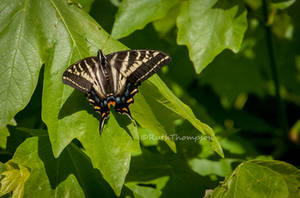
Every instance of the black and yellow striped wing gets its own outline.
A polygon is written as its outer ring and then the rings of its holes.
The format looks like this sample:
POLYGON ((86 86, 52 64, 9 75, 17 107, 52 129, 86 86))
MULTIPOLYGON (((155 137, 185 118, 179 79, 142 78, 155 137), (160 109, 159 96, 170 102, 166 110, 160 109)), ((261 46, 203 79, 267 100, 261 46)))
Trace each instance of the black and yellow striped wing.
POLYGON ((62 79, 64 83, 82 92, 87 94, 88 93, 93 89, 97 94, 100 98, 102 100, 106 98, 108 87, 109 86, 106 80, 104 68, 100 65, 99 64, 98 57, 88 57, 77 62, 68 67, 63 74, 63 75, 62 79))
POLYGON ((171 60, 170 56, 162 52, 154 50, 128 50, 126 51, 122 51, 106 55, 106 61, 110 64, 112 79, 110 85, 113 93, 117 95, 122 93, 124 90, 125 85, 126 87, 126 82, 130 82, 134 84, 137 84, 147 79, 159 70, 163 66, 169 63, 171 60))

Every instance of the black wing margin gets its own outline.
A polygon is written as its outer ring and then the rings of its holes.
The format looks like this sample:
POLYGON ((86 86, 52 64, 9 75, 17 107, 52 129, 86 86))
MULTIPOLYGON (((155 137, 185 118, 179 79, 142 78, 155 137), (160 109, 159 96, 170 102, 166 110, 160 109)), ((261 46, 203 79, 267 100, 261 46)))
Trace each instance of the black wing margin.
POLYGON ((143 81, 147 79, 152 76, 152 75, 158 71, 164 66, 170 63, 171 59, 170 56, 162 52, 158 51, 146 51, 148 52, 148 56, 141 62, 141 66, 139 67, 135 70, 128 76, 128 80, 131 82, 138 83, 143 81))

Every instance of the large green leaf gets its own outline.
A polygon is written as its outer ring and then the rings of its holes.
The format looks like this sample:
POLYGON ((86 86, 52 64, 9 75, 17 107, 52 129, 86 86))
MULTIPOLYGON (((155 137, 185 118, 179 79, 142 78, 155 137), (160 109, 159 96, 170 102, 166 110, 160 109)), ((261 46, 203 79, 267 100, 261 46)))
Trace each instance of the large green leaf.
POLYGON ((247 19, 246 17, 247 13, 243 6, 243 2, 236 0, 232 1, 218 0, 191 0, 183 3, 181 12, 177 19, 178 35, 177 40, 178 44, 187 45, 190 57, 194 64, 197 73, 200 73, 213 59, 217 55, 227 47, 235 52, 238 52, 243 38, 244 33, 247 27, 247 19))
MULTIPOLYGON (((60 21, 57 26, 59 32, 61 31, 60 39, 67 37, 59 43, 56 44, 53 50, 54 55, 50 57, 46 65, 45 73, 43 109, 43 117, 49 128, 50 138, 53 143, 53 149, 56 157, 62 149, 75 137, 79 138, 83 135, 84 131, 95 131, 91 126, 97 127, 97 121, 93 116, 82 110, 89 108, 81 105, 88 103, 83 99, 83 96, 69 87, 63 86, 60 80, 65 67, 76 60, 84 57, 90 54, 87 48, 86 39, 97 42, 100 46, 105 44, 108 48, 103 50, 107 52, 114 51, 118 49, 126 49, 121 44, 109 39, 106 39, 107 35, 97 27, 97 25, 84 13, 79 11, 75 13, 75 8, 66 7, 63 12, 59 12, 59 8, 65 6, 62 2, 55 8, 64 20, 60 21), (86 22, 79 24, 74 22, 77 16, 82 21, 86 20, 86 22), (63 49, 68 56, 63 55, 59 53, 54 53, 63 49), (69 14, 72 14, 72 20, 70 20, 69 14), (87 26, 82 28, 83 23, 87 26), (59 131, 69 131, 62 133, 59 131), (86 35, 81 37, 77 35, 86 35), (68 127, 72 124, 72 128, 68 127), (87 122, 82 122, 83 119, 87 122), (55 99, 62 98, 59 100, 55 99)), ((201 128, 199 123, 190 110, 177 99, 156 76, 156 84, 143 93, 143 87, 141 96, 152 92, 159 87, 160 94, 165 98, 164 105, 173 111, 192 122, 199 130, 208 131, 210 130, 205 128, 206 125, 201 128), (173 106, 165 105, 169 100, 173 106)), ((169 117, 161 117, 157 118, 156 114, 152 120, 153 114, 152 109, 148 110, 144 108, 147 102, 153 99, 148 97, 146 101, 137 96, 136 109, 133 104, 133 114, 137 121, 144 127, 156 127, 159 134, 166 134, 168 128, 163 130, 155 126, 163 125, 169 117), (157 124, 154 123, 158 120, 157 124), (150 119, 144 119, 148 117, 150 119)), ((211 134, 211 132, 206 133, 211 134)))
MULTIPOLYGON (((128 126, 128 120, 125 124, 123 119, 116 120, 113 114, 111 114, 108 127, 104 129, 105 133, 100 137, 98 133, 98 127, 99 123, 96 117, 93 116, 93 111, 85 111, 92 110, 82 94, 76 91, 71 87, 63 85, 61 78, 63 72, 66 67, 77 60, 86 57, 90 55, 86 40, 87 39, 96 43, 101 43, 98 39, 101 39, 102 43, 106 41, 106 35, 94 21, 84 12, 75 6, 69 6, 63 1, 51 1, 52 16, 49 13, 49 18, 59 16, 56 26, 57 39, 61 42, 56 43, 51 50, 52 55, 47 61, 45 67, 42 116, 47 125, 49 130, 49 134, 55 156, 57 157, 65 147, 72 139, 77 138, 80 140, 86 152, 91 158, 93 165, 100 170, 104 177, 110 184, 117 194, 121 194, 120 193, 124 180, 129 168, 130 156, 131 152, 138 152, 139 147, 136 130, 132 123, 128 126), (126 131, 132 132, 132 137, 126 131)), ((113 44, 107 43, 110 47, 113 44)), ((120 46, 120 43, 113 46, 120 46)))
POLYGON ((162 18, 168 13, 169 9, 175 5, 179 0, 138 0, 140 1, 132 0, 124 0, 121 4, 118 11, 113 27, 112 32, 112 36, 117 39, 124 37, 128 35, 136 30, 141 29, 147 24, 152 21, 162 18))
POLYGON ((296 168, 291 165, 284 162, 276 161, 266 161, 252 160, 254 161, 245 162, 239 165, 232 174, 231 176, 226 179, 224 183, 215 189, 211 197, 223 197, 221 198, 232 197, 249 197, 253 198, 258 197, 289 197, 291 198, 299 196, 300 176, 300 171, 296 168))
POLYGON ((2 63, 0 67, 1 72, 0 77, 1 82, 0 87, 0 128, 2 128, 14 117, 16 113, 24 108, 29 101, 38 81, 38 75, 43 59, 40 49, 47 44, 43 41, 43 37, 49 32, 43 30, 50 29, 53 27, 45 28, 47 24, 40 24, 37 15, 41 10, 36 10, 35 5, 39 4, 39 1, 31 0, 3 0, 0 4, 0 56, 2 63))

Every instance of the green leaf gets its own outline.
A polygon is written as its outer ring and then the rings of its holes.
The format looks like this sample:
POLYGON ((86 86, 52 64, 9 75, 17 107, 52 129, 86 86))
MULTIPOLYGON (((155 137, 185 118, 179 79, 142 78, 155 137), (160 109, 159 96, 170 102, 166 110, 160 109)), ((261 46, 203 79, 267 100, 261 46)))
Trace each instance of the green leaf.
MULTIPOLYGON (((51 1, 52 15, 48 15, 49 18, 59 16, 56 27, 57 39, 61 41, 56 43, 51 50, 53 55, 47 61, 45 67, 43 97, 42 115, 43 119, 48 126, 50 139, 53 146, 54 155, 57 157, 72 139, 78 138, 81 142, 96 169, 97 167, 118 195, 120 193, 124 180, 129 168, 130 157, 132 152, 138 152, 139 146, 136 130, 132 123, 130 124, 121 119, 116 120, 112 113, 108 125, 104 129, 104 134, 99 137, 98 128, 99 122, 97 117, 92 116, 93 111, 82 94, 70 87, 65 85, 61 81, 61 77, 64 70, 67 66, 76 61, 90 55, 88 48, 86 39, 100 44, 105 42, 107 36, 89 16, 78 8, 69 6, 63 1, 51 1), (132 133, 132 137, 128 134, 127 130, 132 133)), ((107 44, 116 47, 121 45, 117 43, 113 45, 110 39, 107 44)))
POLYGON ((227 178, 223 184, 215 189, 211 197, 220 197, 224 198, 229 197, 245 197, 245 195, 252 198, 259 197, 297 197, 299 192, 300 180, 300 171, 296 168, 291 165, 284 162, 271 160, 270 161, 254 160, 252 161, 244 162, 237 167, 230 177, 227 178))
MULTIPOLYGON (((174 120, 178 119, 178 116, 174 112, 162 105, 161 101, 168 102, 162 95, 155 86, 147 81, 140 86, 140 92, 135 97, 135 103, 131 107, 133 118, 144 128, 150 129, 153 132, 158 136, 163 136, 170 135, 175 133, 174 120)), ((174 142, 170 139, 166 138, 164 140, 175 153, 176 151, 176 146, 174 142)))
MULTIPOLYGON (((50 139, 53 144, 54 156, 58 156, 62 149, 75 137, 80 138, 84 133, 84 131, 90 131, 94 133, 98 123, 94 117, 83 110, 89 108, 83 96, 68 86, 64 86, 60 81, 64 68, 79 59, 90 55, 89 54, 85 37, 74 37, 78 35, 85 35, 89 40, 94 41, 100 46, 104 44, 110 48, 103 51, 108 52, 124 49, 126 48, 119 43, 112 40, 107 40, 107 35, 101 30, 97 26, 86 14, 78 11, 77 15, 71 12, 75 12, 71 7, 64 8, 64 4, 60 3, 60 5, 55 7, 56 12, 60 13, 64 20, 56 26, 61 33, 60 38, 64 35, 66 39, 65 43, 61 41, 55 45, 54 52, 54 56, 47 61, 51 64, 46 64, 44 85, 43 108, 43 118, 49 128, 50 139), (76 17, 81 20, 86 22, 81 24, 74 23, 76 17), (67 56, 55 52, 65 50, 65 54, 70 54, 67 56), (73 20, 70 20, 69 14, 72 14, 73 20), (69 43, 68 39, 74 41, 74 43, 69 43), (64 12, 59 12, 60 6, 64 12), (82 28, 82 24, 86 24, 86 27, 82 28), (69 131, 62 134, 61 131, 69 131), (72 128, 68 127, 72 124, 72 128), (90 31, 86 32, 87 28, 90 31), (68 8, 70 13, 67 12, 68 8), (56 98, 62 98, 59 100, 56 98)), ((164 125, 166 117, 157 119, 153 113, 151 108, 145 108, 146 102, 141 96, 145 94, 142 87, 141 93, 136 96, 136 104, 133 105, 133 117, 145 128, 155 128, 158 134, 167 134, 165 129, 161 130, 160 125, 164 125), (148 116, 153 116, 153 119, 145 119, 145 117, 152 118, 148 116), (156 120, 158 120, 155 125, 156 120)), ((172 102, 173 108, 166 106, 188 120, 194 123, 194 125, 200 129, 204 128, 204 131, 211 131, 205 127, 200 127, 201 123, 197 123, 190 109, 183 105, 166 87, 156 76, 157 84, 146 92, 152 93, 155 87, 162 87, 159 94, 166 94, 163 92, 169 92, 163 97, 172 102)), ((150 99, 148 98, 145 100, 152 100, 153 95, 150 99)), ((174 144, 169 141, 169 145, 174 144)), ((209 134, 212 132, 206 132, 209 134)))
POLYGON ((168 13, 169 9, 175 5, 179 0, 141 0, 137 1, 133 0, 123 0, 120 5, 113 27, 112 32, 112 37, 118 39, 126 36, 130 34, 136 30, 144 28, 146 24, 156 20, 164 17, 168 13))
POLYGON ((243 2, 237 0, 233 1, 217 0, 205 0, 201 1, 195 0, 191 0, 184 3, 180 14, 177 19, 178 34, 177 39, 177 43, 183 45, 187 45, 189 51, 189 55, 194 64, 195 69, 197 73, 200 73, 214 58, 217 55, 226 48, 233 50, 236 54, 239 51, 247 25, 247 13, 243 6, 243 2))
POLYGON ((33 194, 36 197, 94 197, 98 197, 102 196, 109 197, 113 197, 114 193, 103 179, 98 170, 94 169, 88 157, 73 143, 67 146, 58 158, 54 158, 48 136, 42 136, 38 137, 27 138, 18 148, 12 159, 16 162, 30 168, 31 172, 29 179, 26 181, 25 186, 24 197, 32 197, 33 194))
POLYGON ((282 161, 271 160, 267 161, 260 161, 256 160, 251 162, 255 163, 258 164, 258 165, 266 167, 280 174, 283 178, 288 187, 289 193, 289 197, 291 198, 296 197, 300 195, 300 170, 295 167, 292 165, 282 161))
POLYGON ((196 172, 200 175, 204 176, 207 175, 214 174, 223 177, 228 176, 232 171, 232 166, 231 168, 232 163, 237 161, 239 160, 233 159, 222 159, 218 161, 214 161, 206 159, 200 159, 194 158, 188 162, 190 167, 196 172))
POLYGON ((30 173, 28 169, 20 164, 16 164, 11 161, 7 161, 9 162, 5 163, 6 169, 1 175, 3 176, 0 183, 1 183, 0 195, 3 195, 12 192, 12 198, 22 198, 24 193, 24 185, 30 175, 30 173))
POLYGON ((210 145, 213 150, 217 152, 220 156, 224 157, 224 155, 221 147, 218 141, 215 136, 213 131, 211 127, 197 119, 191 109, 185 104, 177 98, 167 86, 163 83, 161 79, 156 76, 153 76, 149 81, 157 88, 160 93, 165 99, 160 101, 161 104, 183 118, 187 120, 198 130, 203 134, 206 135, 210 136, 211 140, 210 145))
MULTIPOLYGON (((0 99, 1 97, 0 106, 0 128, 2 128, 14 117, 16 113, 24 108, 28 103, 37 83, 39 71, 42 64, 42 56, 39 50, 46 43, 41 40, 45 34, 40 28, 47 24, 40 24, 36 14, 40 11, 35 9, 35 5, 40 3, 39 1, 31 0, 2 0, 0 6, 1 13, 0 14, 0 56, 3 63, 0 66, 1 73, 0 76, 0 99)), ((51 27, 47 29, 51 30, 51 27)))

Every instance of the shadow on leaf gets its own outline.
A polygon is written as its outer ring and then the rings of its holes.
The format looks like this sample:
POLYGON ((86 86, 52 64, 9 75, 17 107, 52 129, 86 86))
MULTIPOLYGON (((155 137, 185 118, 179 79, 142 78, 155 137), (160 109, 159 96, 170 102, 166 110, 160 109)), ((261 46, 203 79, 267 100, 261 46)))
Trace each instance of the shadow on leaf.
POLYGON ((80 92, 76 90, 74 90, 63 105, 59 113, 58 119, 61 119, 65 117, 73 114, 79 111, 85 110, 90 114, 92 114, 95 118, 99 119, 100 118, 96 116, 96 113, 86 99, 83 93, 80 92))
POLYGON ((193 129, 192 125, 185 121, 183 124, 176 128, 176 132, 173 137, 173 141, 176 141, 177 150, 177 154, 173 153, 164 143, 158 145, 159 149, 153 146, 149 147, 143 149, 142 155, 132 158, 130 170, 125 182, 138 182, 137 186, 145 186, 151 188, 158 188, 156 183, 149 183, 149 181, 155 180, 166 176, 169 178, 165 185, 161 190, 161 197, 193 197, 196 195, 200 197, 204 196, 205 190, 214 188, 218 183, 218 181, 212 179, 208 176, 203 176, 192 170, 188 163, 190 159, 197 157, 202 150, 202 146, 198 142, 193 140, 185 141, 181 138, 189 136, 194 137, 201 135, 197 130, 193 129))
POLYGON ((116 197, 112 190, 107 183, 103 178, 99 171, 93 167, 91 162, 87 155, 82 152, 74 143, 71 143, 66 147, 58 158, 54 158, 48 136, 40 136, 38 142, 38 154, 41 160, 43 161, 47 175, 49 179, 52 189, 56 189, 58 185, 66 179, 71 173, 76 177, 86 196, 87 197, 100 197, 106 195, 103 197, 116 197))

